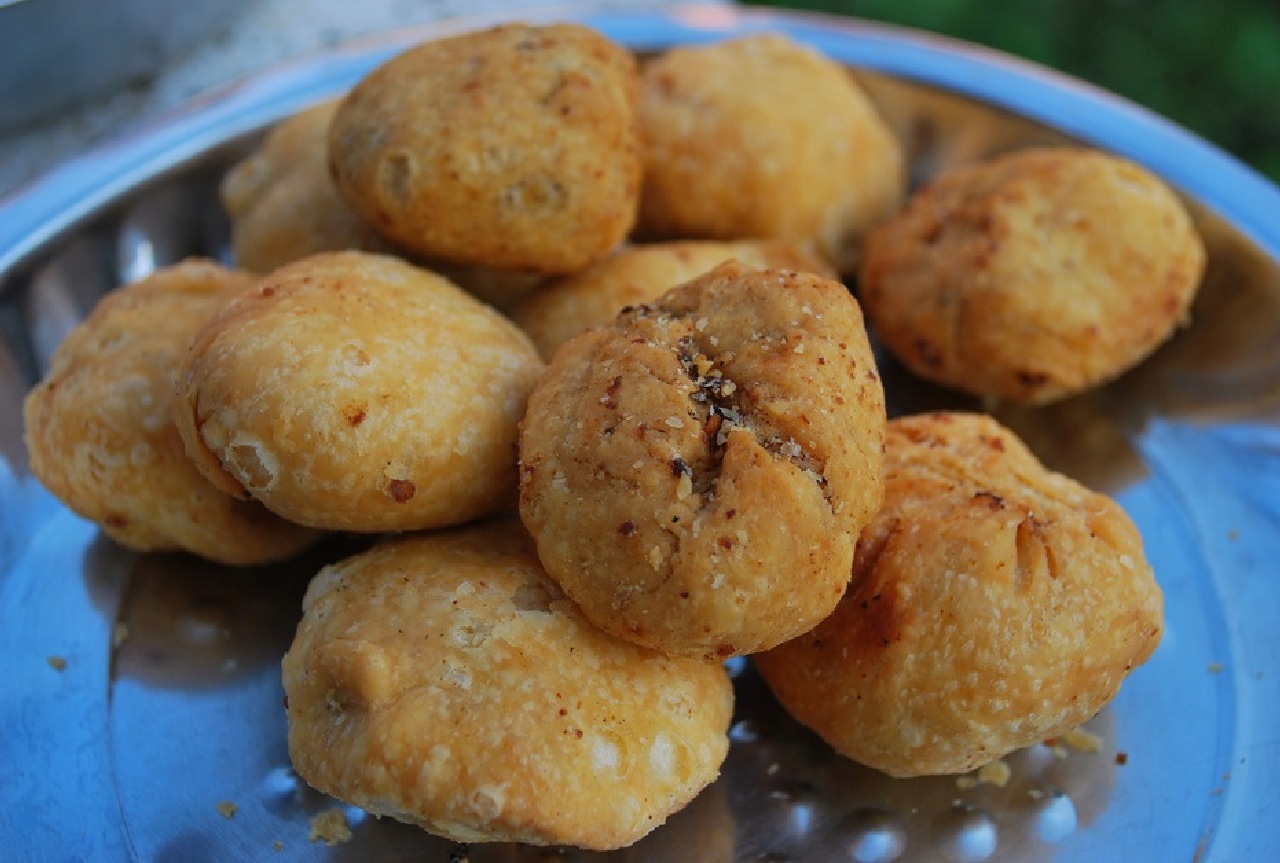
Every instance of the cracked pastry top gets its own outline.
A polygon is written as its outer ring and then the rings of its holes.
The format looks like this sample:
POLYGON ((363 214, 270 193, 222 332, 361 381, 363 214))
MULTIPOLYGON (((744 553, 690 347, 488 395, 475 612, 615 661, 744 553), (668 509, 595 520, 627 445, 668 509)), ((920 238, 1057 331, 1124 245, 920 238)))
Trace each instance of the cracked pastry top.
POLYGON ((629 51, 585 27, 565 24, 540 27, 512 24, 423 43, 397 56, 363 78, 344 99, 329 128, 329 165, 340 192, 358 213, 381 232, 417 254, 463 264, 558 273, 575 271, 612 250, 629 232, 635 219, 642 168, 637 114, 638 72, 629 51))
POLYGON ((307 590, 298 635, 283 661, 291 759, 308 784, 379 816, 390 816, 459 842, 507 841, 609 849, 631 844, 655 828, 715 779, 726 753, 734 693, 726 671, 720 665, 666 656, 610 636, 590 624, 544 573, 525 530, 513 519, 454 530, 400 537, 322 570, 307 590))
POLYGON ((709 44, 677 46, 647 62, 642 69, 640 111, 645 167, 637 229, 646 236, 718 239, 766 238, 809 243, 840 272, 849 272, 856 263, 865 231, 897 210, 906 189, 905 158, 901 144, 849 70, 783 34, 756 34, 709 44))
POLYGON ((1044 404, 1107 382, 1143 360, 1185 323, 1205 266, 1205 249, 1190 217, 1173 191, 1145 169, 1114 156, 1078 148, 1035 148, 945 172, 911 198, 904 210, 868 236, 858 289, 876 334, 896 357, 917 375, 973 394, 1027 404, 1044 404))
POLYGON ((1016 436, 988 416, 938 413, 894 419, 887 426, 884 507, 860 537, 849 590, 832 615, 810 632, 753 659, 765 680, 792 715, 849 758, 896 776, 966 772, 1018 749, 1064 733, 1093 717, 1113 697, 1128 674, 1152 655, 1163 632, 1163 601, 1135 526, 1116 502, 1042 466, 1016 436))
POLYGON ((782 270, 759 271, 730 261, 647 304, 625 310, 608 326, 592 329, 562 346, 531 397, 520 435, 520 511, 545 567, 593 623, 621 637, 677 655, 722 658, 762 650, 808 630, 831 610, 846 588, 857 534, 880 505, 884 398, 858 305, 842 284, 814 275, 782 270))
POLYGON ((189 455, 210 480, 230 494, 253 498, 292 522, 329 529, 372 532, 429 528, 461 523, 515 503, 516 428, 528 394, 544 367, 531 343, 513 323, 442 278, 391 257, 356 252, 315 254, 275 271, 212 318, 198 334, 181 370, 177 422, 189 455))
POLYGON ((221 307, 254 285, 252 275, 193 259, 159 270, 147 278, 106 294, 87 318, 72 330, 56 350, 46 377, 25 397, 23 416, 31 472, 73 511, 95 522, 116 542, 135 550, 184 550, 226 564, 250 565, 290 557, 312 543, 319 534, 279 519, 256 503, 239 500, 213 486, 188 460, 172 415, 178 369, 194 335, 221 307))

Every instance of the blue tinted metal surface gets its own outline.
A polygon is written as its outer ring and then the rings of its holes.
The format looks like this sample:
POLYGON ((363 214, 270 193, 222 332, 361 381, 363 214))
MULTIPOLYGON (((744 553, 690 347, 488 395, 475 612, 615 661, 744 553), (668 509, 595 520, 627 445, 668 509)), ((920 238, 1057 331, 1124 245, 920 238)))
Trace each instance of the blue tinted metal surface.
MULTIPOLYGON (((686 811, 616 860, 1251 860, 1280 859, 1280 822, 1262 810, 1280 797, 1280 476, 1280 191, 1215 148, 1122 100, 1020 61, 932 36, 844 20, 728 8, 679 6, 665 12, 525 15, 533 19, 578 17, 639 51, 757 30, 782 30, 855 67, 905 139, 924 123, 931 131, 911 153, 918 177, 952 161, 1023 143, 1077 140, 1127 155, 1160 173, 1189 198, 1210 251, 1210 269, 1189 327, 1140 368, 1097 393, 1045 409, 996 412, 1051 466, 1116 496, 1138 524, 1165 594, 1167 629, 1163 644, 1090 727, 1103 741, 1100 753, 1063 752, 1039 745, 1010 757, 1010 784, 959 787, 954 777, 895 781, 843 760, 784 716, 745 663, 736 664, 739 702, 723 776, 686 811)), ((0 650, 10 677, 0 696, 0 857, 33 860, 449 859, 463 850, 410 828, 344 808, 356 838, 333 848, 310 842, 308 818, 336 804, 301 784, 288 765, 279 670, 307 579, 322 556, 268 572, 229 572, 177 555, 139 556, 120 550, 55 502, 27 476, 17 405, 56 342, 100 291, 185 253, 221 254, 226 228, 216 220, 215 180, 266 125, 314 101, 338 93, 392 52, 421 39, 470 26, 465 22, 396 33, 306 60, 234 87, 74 161, 0 204, 0 650)), ((969 404, 911 379, 887 360, 883 372, 895 412, 969 404)), ((469 860, 588 860, 607 855, 478 845, 469 860)))

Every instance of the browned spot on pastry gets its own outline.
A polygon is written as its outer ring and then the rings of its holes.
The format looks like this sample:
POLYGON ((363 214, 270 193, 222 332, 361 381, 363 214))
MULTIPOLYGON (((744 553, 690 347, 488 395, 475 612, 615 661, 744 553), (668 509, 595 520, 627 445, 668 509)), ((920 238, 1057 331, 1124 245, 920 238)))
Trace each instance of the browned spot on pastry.
POLYGON ((973 495, 973 500, 984 504, 993 511, 998 511, 1004 508, 1004 502, 1001 497, 989 491, 984 490, 978 492, 973 495))
POLYGON ((1019 584, 1025 584, 1049 571, 1048 557, 1038 524, 1033 516, 1029 516, 1018 524, 1015 537, 1016 553, 1016 577, 1019 584))
POLYGON ((129 524, 127 517, 122 514, 115 512, 109 512, 104 519, 104 522, 107 527, 117 530, 123 530, 127 528, 129 524))
POLYGON ((614 377, 607 389, 604 397, 600 402, 610 409, 617 409, 617 402, 616 398, 622 383, 622 376, 619 375, 614 377))
POLYGON ((1043 385, 1047 382, 1049 377, 1046 373, 1029 370, 1022 369, 1015 371, 1015 376, 1020 383, 1030 388, 1038 387, 1043 385))
POLYGON ((411 198, 413 186, 413 178, 416 171, 416 161, 411 154, 405 151, 394 151, 385 157, 380 169, 380 185, 396 202, 402 205, 411 198))
POLYGON ((387 489, 387 493, 391 497, 398 503, 404 503, 413 498, 416 492, 416 486, 410 480, 393 479, 388 482, 387 489))
POLYGON ((624 536, 631 536, 636 532, 637 528, 636 524, 632 521, 623 521, 618 528, 618 533, 624 536))
POLYGON ((353 427, 359 426, 367 418, 367 410, 365 405, 353 405, 348 407, 345 416, 349 424, 353 427))

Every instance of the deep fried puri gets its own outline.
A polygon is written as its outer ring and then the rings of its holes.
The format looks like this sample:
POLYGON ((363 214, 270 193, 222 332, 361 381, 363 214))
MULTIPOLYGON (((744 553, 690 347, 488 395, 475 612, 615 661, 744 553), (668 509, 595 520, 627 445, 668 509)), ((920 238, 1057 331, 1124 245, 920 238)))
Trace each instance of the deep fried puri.
POLYGON ((1185 321, 1204 268, 1205 251, 1192 221, 1174 193, 1148 171, 1115 156, 1078 148, 1039 148, 1012 153, 982 164, 949 170, 914 196, 902 213, 869 236, 859 282, 869 320, 892 353, 919 376, 982 396, 1029 404, 1044 404, 1104 383, 1145 359, 1185 321))
POLYGON ((548 571, 594 624, 630 640, 676 655, 720 658, 761 650, 806 631, 831 610, 847 585, 857 533, 881 504, 880 464, 885 419, 883 393, 857 304, 841 283, 791 271, 759 271, 731 261, 647 304, 622 312, 611 326, 592 329, 561 346, 532 396, 521 430, 521 513, 548 571))
POLYGON ((931 414, 891 420, 886 441, 885 505, 860 538, 849 590, 833 614, 812 631, 753 660, 785 708, 848 757, 896 776, 964 772, 1031 744, 1065 733, 1095 715, 1115 694, 1127 675, 1151 656, 1163 632, 1163 602, 1134 524, 1114 501, 1045 469, 1013 434, 988 417, 965 414, 931 414))
POLYGON ((460 842, 513 841, 610 849, 630 844, 650 832, 715 778, 728 749, 726 734, 732 710, 732 687, 724 668, 715 664, 671 658, 609 636, 591 625, 545 574, 520 523, 511 521, 398 539, 320 571, 304 598, 304 616, 283 666, 291 757, 299 775, 315 787, 378 815, 388 815, 460 842))
POLYGON ((394 246, 356 214, 338 192, 329 174, 326 151, 327 129, 338 102, 330 100, 282 121, 269 133, 260 147, 226 174, 220 186, 220 198, 231 223, 233 256, 240 267, 265 274, 283 265, 315 253, 351 249, 390 253, 394 246))
MULTIPOLYGON (((327 157, 328 126, 338 103, 330 100, 284 120, 272 130, 259 149, 229 170, 220 187, 220 197, 231 222, 233 254, 238 265, 263 274, 312 254, 328 251, 357 250, 411 257, 358 216, 338 191, 329 172, 327 157)), ((423 259, 415 262, 441 275, 481 299, 502 309, 510 306, 544 283, 547 277, 535 272, 502 270, 423 259)))
POLYGON ((67 336, 55 352, 48 374, 26 397, 23 414, 31 472, 73 511, 99 524, 107 535, 126 547, 144 551, 185 550, 221 563, 247 565, 290 557, 316 540, 317 533, 282 521, 256 503, 240 501, 214 488, 188 460, 171 415, 178 369, 195 333, 220 307, 252 286, 254 277, 205 261, 191 260, 158 271, 147 278, 106 295, 90 315, 67 336))
POLYGON ((461 263, 553 273, 573 272, 607 253, 623 239, 634 223, 641 170, 636 104, 638 75, 631 54, 599 34, 577 25, 533 26, 514 24, 425 43, 396 57, 365 77, 344 100, 330 127, 329 160, 338 186, 349 203, 381 232, 419 254, 461 263))
POLYGON ((513 310, 512 317, 530 336, 544 358, 549 359, 559 345, 591 326, 609 323, 625 307, 654 301, 671 288, 696 277, 727 260, 736 260, 753 267, 794 269, 835 277, 827 263, 795 244, 773 241, 716 242, 712 241, 680 241, 628 247, 578 273, 550 285, 530 296, 513 310))
POLYGON ((276 513, 301 524, 350 531, 408 530, 457 524, 514 503, 516 427, 528 394, 544 367, 531 343, 511 322, 440 277, 393 258, 356 252, 318 254, 276 271, 214 317, 197 336, 181 374, 178 425, 190 455, 212 481, 231 494, 254 497, 276 513))
POLYGON ((641 120, 645 144, 645 171, 638 228, 655 236, 731 239, 768 238, 811 242, 842 273, 854 267, 865 231, 897 210, 905 191, 905 159, 900 144, 848 70, 782 35, 763 33, 715 44, 674 47, 645 66, 642 77, 641 120))

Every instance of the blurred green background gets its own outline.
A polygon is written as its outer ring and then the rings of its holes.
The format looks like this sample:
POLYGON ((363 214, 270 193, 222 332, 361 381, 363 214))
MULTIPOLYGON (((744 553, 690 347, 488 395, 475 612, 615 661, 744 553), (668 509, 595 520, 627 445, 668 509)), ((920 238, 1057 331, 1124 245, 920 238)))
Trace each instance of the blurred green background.
POLYGON ((978 0, 748 0, 757 4, 838 13, 925 29, 983 44, 1062 70, 1138 102, 1209 139, 1280 183, 1280 0, 1025 0, 1019 3, 1000 3, 978 0))

